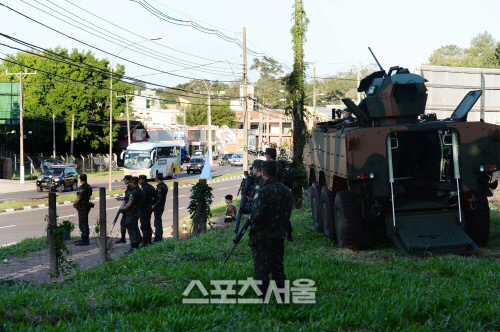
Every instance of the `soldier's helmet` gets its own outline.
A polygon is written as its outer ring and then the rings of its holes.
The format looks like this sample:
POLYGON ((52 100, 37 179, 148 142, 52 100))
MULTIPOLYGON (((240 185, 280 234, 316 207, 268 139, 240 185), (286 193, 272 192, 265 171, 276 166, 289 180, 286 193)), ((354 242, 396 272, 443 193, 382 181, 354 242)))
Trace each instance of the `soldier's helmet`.
POLYGON ((84 173, 83 173, 79 175, 80 180, 85 181, 86 183, 87 179, 87 175, 84 173))

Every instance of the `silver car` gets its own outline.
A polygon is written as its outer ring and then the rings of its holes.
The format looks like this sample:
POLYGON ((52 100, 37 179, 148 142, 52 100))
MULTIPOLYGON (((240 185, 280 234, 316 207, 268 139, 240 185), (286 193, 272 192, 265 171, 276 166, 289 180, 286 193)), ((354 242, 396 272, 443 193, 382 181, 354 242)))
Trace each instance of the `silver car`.
POLYGON ((230 162, 232 166, 243 166, 243 155, 241 154, 234 154, 230 162))

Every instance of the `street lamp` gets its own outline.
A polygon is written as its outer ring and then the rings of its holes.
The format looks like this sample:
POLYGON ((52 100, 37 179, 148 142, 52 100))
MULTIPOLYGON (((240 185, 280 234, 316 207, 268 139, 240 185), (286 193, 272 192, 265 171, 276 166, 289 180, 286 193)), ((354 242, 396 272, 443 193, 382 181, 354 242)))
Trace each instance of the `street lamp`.
POLYGON ((270 108, 272 104, 277 103, 275 102, 286 101, 286 99, 280 99, 278 100, 277 100, 268 105, 268 108, 270 108))
POLYGON ((218 81, 221 78, 227 76, 231 76, 240 73, 235 73, 223 75, 212 81, 209 88, 208 86, 205 79, 194 73, 187 70, 180 70, 191 74, 199 78, 204 83, 207 90, 208 98, 208 109, 207 113, 208 131, 208 145, 209 157, 209 161, 210 167, 212 164, 212 158, 213 160, 212 151, 212 143, 211 122, 211 89, 214 83, 218 81))

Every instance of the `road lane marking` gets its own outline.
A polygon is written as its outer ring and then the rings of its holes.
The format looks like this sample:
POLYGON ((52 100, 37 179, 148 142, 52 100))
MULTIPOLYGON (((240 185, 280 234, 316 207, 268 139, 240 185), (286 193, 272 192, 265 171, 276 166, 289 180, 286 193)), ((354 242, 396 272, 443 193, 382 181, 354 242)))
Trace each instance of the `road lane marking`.
POLYGON ((7 225, 9 226, 4 226, 0 227, 0 229, 12 227, 16 227, 16 225, 7 225))
POLYGON ((221 188, 218 190, 226 190, 231 188, 226 187, 225 188, 221 188))

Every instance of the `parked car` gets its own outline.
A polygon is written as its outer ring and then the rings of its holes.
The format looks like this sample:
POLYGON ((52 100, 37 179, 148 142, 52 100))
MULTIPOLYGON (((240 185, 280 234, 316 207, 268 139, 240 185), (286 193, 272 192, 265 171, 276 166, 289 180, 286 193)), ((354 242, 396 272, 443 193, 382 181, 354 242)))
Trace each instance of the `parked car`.
POLYGON ((228 153, 224 155, 224 159, 226 159, 228 163, 231 163, 231 160, 234 154, 232 153, 228 153))
POLYGON ((243 166, 243 155, 241 154, 234 154, 231 159, 231 166, 243 166))
POLYGON ((56 159, 47 159, 42 162, 43 168, 48 168, 55 165, 64 165, 64 162, 62 160, 56 159))
POLYGON ((204 159, 193 157, 192 157, 187 168, 187 172, 189 175, 192 171, 194 173, 198 171, 201 173, 203 169, 204 163, 204 159))
POLYGON ((181 156, 181 163, 188 163, 190 160, 191 159, 189 155, 187 154, 185 154, 181 156))
POLYGON ((45 171, 37 180, 36 182, 37 192, 42 192, 44 188, 50 190, 56 189, 60 192, 64 192, 68 188, 76 191, 78 186, 78 174, 75 168, 71 166, 66 166, 53 166, 45 171))

